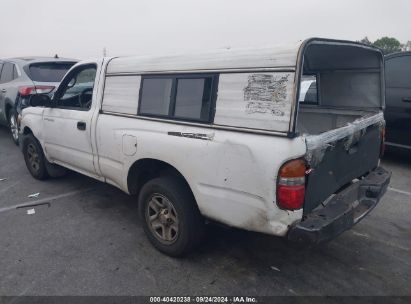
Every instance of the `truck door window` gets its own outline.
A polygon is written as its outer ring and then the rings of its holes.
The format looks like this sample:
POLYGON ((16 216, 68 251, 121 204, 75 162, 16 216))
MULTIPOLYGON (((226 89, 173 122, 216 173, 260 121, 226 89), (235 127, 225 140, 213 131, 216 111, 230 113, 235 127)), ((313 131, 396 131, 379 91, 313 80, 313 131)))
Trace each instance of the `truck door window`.
POLYGON ((94 85, 96 73, 96 67, 94 66, 78 67, 78 69, 71 72, 68 78, 63 80, 62 86, 56 94, 57 102, 57 106, 63 108, 68 108, 82 110, 89 110, 91 106, 92 100, 92 96, 94 85))

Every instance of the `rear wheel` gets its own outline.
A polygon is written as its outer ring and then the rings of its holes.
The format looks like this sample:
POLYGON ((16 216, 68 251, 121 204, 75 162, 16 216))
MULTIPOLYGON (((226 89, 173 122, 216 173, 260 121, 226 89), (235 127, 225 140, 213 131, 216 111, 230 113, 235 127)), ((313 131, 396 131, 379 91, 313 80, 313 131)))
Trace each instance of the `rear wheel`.
POLYGON ((41 146, 37 139, 31 134, 29 134, 24 138, 23 145, 23 153, 27 168, 33 177, 40 180, 44 180, 49 176, 47 172, 46 164, 46 160, 41 146))
POLYGON ((13 142, 17 145, 19 144, 19 133, 16 115, 16 111, 13 109, 11 109, 8 114, 8 123, 13 142))
POLYGON ((187 253, 195 247, 200 241, 204 233, 204 221, 198 209, 194 198, 187 185, 176 176, 165 176, 150 180, 142 188, 139 197, 139 210, 146 235, 152 244, 160 251, 171 256, 181 256, 187 253))

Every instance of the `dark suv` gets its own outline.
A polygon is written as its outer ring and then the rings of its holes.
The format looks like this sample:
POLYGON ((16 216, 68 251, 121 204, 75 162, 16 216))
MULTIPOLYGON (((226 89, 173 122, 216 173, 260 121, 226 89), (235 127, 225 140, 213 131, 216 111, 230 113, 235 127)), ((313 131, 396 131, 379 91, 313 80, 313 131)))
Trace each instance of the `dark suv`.
POLYGON ((386 145, 407 149, 411 149, 411 52, 399 52, 401 53, 390 54, 385 57, 386 98, 386 109, 385 114, 386 124, 386 145))
POLYGON ((17 58, 0 60, 0 125, 9 126, 14 142, 18 144, 18 134, 17 115, 27 102, 30 95, 40 93, 51 93, 66 73, 77 61, 70 59, 51 58, 43 57, 32 57, 28 58, 17 58))

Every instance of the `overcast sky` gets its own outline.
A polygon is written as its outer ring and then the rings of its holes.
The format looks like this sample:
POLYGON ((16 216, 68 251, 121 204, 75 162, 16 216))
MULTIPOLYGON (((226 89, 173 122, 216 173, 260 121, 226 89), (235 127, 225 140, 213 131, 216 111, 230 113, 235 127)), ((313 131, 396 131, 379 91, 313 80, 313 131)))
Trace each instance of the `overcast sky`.
POLYGON ((403 43, 411 39, 411 0, 214 0, 46 0, 0 0, 0 58, 33 55, 51 56, 57 53, 62 57, 69 57, 82 59, 101 56, 105 46, 109 56, 192 51, 192 50, 265 45, 302 40, 312 36, 355 40, 359 40, 365 36, 373 40, 383 36, 394 36, 403 43))

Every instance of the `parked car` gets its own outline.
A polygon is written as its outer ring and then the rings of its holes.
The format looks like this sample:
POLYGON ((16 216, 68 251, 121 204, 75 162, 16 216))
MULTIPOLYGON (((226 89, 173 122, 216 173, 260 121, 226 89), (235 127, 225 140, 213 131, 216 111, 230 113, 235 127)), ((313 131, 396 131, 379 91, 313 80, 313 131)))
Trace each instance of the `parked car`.
POLYGON ((36 93, 48 93, 52 92, 72 65, 77 61, 70 59, 66 59, 39 57, 28 57, 24 58, 15 58, 4 60, 0 60, 0 125, 9 126, 14 143, 18 143, 18 124, 16 119, 18 114, 25 106, 29 96, 36 93))
POLYGON ((411 52, 399 52, 401 53, 390 54, 385 57, 386 100, 386 106, 385 117, 387 125, 386 134, 386 145, 406 149, 411 149, 411 52))
POLYGON ((65 167, 113 185, 130 194, 138 195, 139 210, 147 237, 158 250, 176 257, 187 252, 201 240, 206 219, 234 227, 285 237, 291 242, 306 245, 322 243, 337 236, 357 223, 375 207, 388 186, 391 174, 379 166, 384 131, 383 56, 378 49, 345 41, 311 39, 290 47, 238 50, 223 50, 199 55, 123 57, 80 62, 74 66, 64 78, 53 96, 35 95, 31 97, 31 107, 23 110, 21 124, 21 146, 27 167, 33 177, 40 180, 63 173, 65 167), (301 80, 307 75, 313 75, 321 85, 316 103, 298 103, 301 80))

